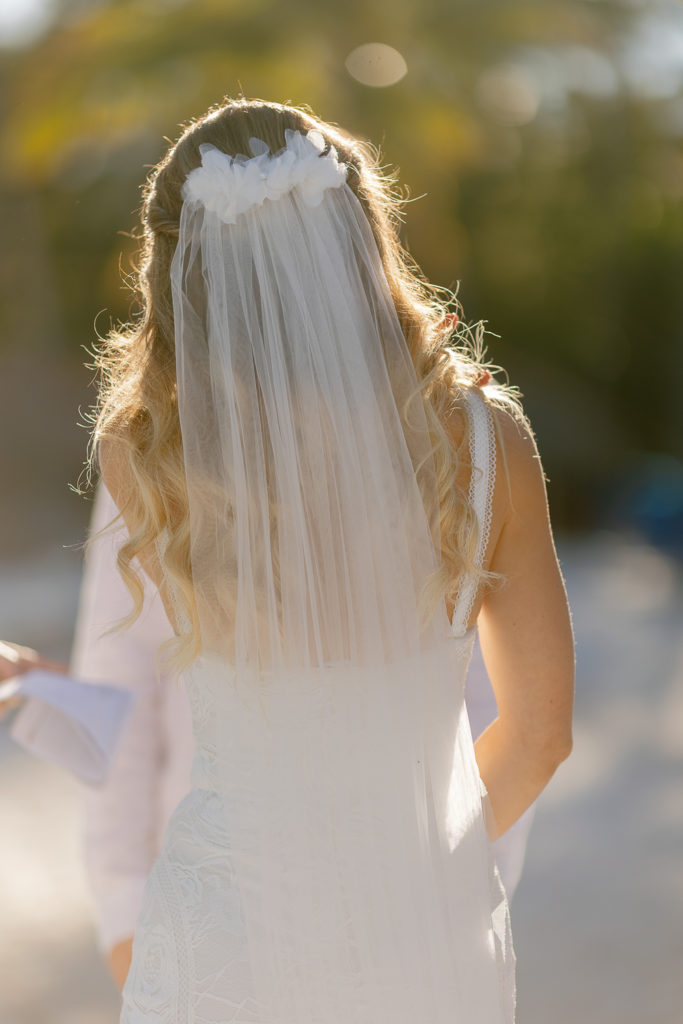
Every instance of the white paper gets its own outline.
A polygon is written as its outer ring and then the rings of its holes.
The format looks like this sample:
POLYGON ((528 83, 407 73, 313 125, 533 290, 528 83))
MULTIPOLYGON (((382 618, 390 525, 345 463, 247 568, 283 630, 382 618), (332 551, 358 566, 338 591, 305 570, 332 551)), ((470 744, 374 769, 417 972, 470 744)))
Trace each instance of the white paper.
POLYGON ((34 669, 0 683, 0 700, 16 696, 26 698, 15 714, 9 731, 13 739, 34 755, 57 763, 71 772, 88 785, 101 786, 106 779, 110 762, 133 700, 133 691, 109 684, 82 682, 68 675, 43 669, 34 669))

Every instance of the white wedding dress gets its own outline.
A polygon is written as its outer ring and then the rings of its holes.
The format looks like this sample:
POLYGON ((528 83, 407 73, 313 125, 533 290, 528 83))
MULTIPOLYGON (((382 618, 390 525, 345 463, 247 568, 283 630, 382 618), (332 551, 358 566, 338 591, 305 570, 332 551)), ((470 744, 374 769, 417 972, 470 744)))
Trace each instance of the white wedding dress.
MULTIPOLYGON (((131 966, 123 991, 120 1024, 314 1024, 335 1020, 344 1024, 512 1024, 515 1019, 515 961, 507 900, 489 840, 482 844, 485 789, 478 772, 464 699, 465 679, 474 641, 474 629, 466 630, 475 590, 469 583, 462 587, 445 644, 450 645, 452 672, 428 701, 434 717, 430 728, 443 772, 430 780, 435 796, 452 788, 461 831, 452 845, 438 841, 444 830, 435 826, 431 848, 408 843, 401 808, 412 809, 412 795, 399 792, 404 748, 392 734, 385 708, 382 718, 355 715, 362 691, 309 688, 304 680, 270 708, 269 746, 266 750, 257 723, 206 659, 199 659, 184 676, 191 707, 196 748, 190 790, 172 814, 159 855, 148 878, 135 931, 131 966), (338 850, 355 859, 368 918, 319 917, 309 931, 317 936, 315 948, 306 946, 307 916, 291 905, 292 929, 303 955, 297 969, 305 986, 307 957, 316 962, 316 982, 306 1019, 272 1018, 254 998, 248 941, 231 854, 233 841, 217 783, 216 732, 230 729, 232 794, 237 824, 258 783, 272 801, 272 814, 290 845, 299 840, 304 864, 315 849, 317 878, 325 888, 319 915, 334 904, 338 850), (329 828, 323 829, 320 817, 290 795, 298 789, 290 752, 303 750, 319 765, 329 828), (367 844, 363 816, 350 800, 357 765, 364 765, 361 784, 382 817, 382 848, 367 844), (381 943, 373 931, 376 972, 372 978, 357 968, 367 929, 383 917, 387 924, 381 943), (463 807, 461 792, 481 794, 469 807, 463 807), (277 771, 259 773, 267 756, 277 771), (321 974, 324 953, 329 973, 321 974), (322 951, 321 934, 330 945, 322 951)), ((483 401, 470 401, 472 457, 481 474, 474 474, 470 492, 482 528, 480 554, 488 534, 495 463, 492 421, 483 401)), ((292 863, 282 874, 282 901, 286 900, 292 863)), ((278 868, 279 848, 272 849, 274 870, 278 868)))

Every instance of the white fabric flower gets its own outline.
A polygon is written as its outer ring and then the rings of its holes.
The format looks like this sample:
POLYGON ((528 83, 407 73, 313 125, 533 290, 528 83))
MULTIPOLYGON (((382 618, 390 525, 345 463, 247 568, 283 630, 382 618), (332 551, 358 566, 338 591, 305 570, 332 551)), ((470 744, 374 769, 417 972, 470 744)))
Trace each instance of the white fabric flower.
POLYGON ((240 154, 234 157, 221 151, 211 144, 203 144, 199 147, 202 163, 188 175, 182 189, 183 199, 191 203, 199 203, 225 223, 234 223, 239 215, 254 207, 262 204, 265 199, 275 200, 294 189, 298 189, 302 199, 310 206, 318 205, 326 189, 340 187, 346 181, 347 165, 338 160, 336 148, 332 146, 324 156, 325 140, 321 133, 313 128, 308 133, 287 129, 285 133, 286 146, 272 156, 264 140, 252 137, 249 144, 253 157, 240 154))

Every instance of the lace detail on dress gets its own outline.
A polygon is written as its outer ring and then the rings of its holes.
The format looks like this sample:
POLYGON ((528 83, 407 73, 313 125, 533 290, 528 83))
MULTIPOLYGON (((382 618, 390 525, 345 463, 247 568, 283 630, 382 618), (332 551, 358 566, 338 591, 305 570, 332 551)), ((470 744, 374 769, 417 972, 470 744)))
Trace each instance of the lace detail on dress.
MULTIPOLYGON (((492 415, 489 406, 477 392, 467 392, 465 405, 470 423, 469 442, 470 459, 472 468, 470 479, 468 498, 477 518, 479 535, 475 561, 478 567, 482 566, 489 538, 492 516, 492 504, 496 467, 496 446, 492 415)), ((469 577, 461 584, 451 622, 452 635, 458 637, 463 635, 473 607, 477 592, 477 581, 469 577)))
POLYGON ((121 1021, 130 1024, 254 1024, 259 1020, 251 999, 252 986, 241 906, 230 858, 230 841, 224 825, 225 815, 217 792, 194 787, 180 802, 170 818, 162 849, 147 881, 142 908, 136 925, 131 968, 124 988, 121 1021))

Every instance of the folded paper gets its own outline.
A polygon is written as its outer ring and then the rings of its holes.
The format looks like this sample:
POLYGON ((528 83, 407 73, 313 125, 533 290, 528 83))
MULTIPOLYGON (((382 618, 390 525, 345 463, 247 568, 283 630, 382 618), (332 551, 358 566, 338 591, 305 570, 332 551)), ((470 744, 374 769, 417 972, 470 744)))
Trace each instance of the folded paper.
POLYGON ((43 669, 35 669, 0 683, 0 701, 12 697, 24 697, 24 701, 15 715, 9 731, 13 739, 32 754, 59 764, 89 786, 100 786, 105 782, 111 760, 133 700, 133 692, 114 685, 79 681, 68 675, 43 669))

